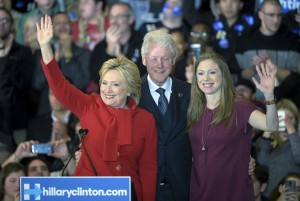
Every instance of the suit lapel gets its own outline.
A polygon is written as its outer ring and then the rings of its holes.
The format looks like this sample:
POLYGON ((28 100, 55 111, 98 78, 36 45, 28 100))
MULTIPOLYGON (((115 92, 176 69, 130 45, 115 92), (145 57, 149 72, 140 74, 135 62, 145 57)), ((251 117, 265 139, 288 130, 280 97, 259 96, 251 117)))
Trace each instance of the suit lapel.
MULTIPOLYGON (((162 124, 161 118, 161 114, 158 107, 153 99, 153 98, 150 92, 148 83, 147 79, 147 75, 144 75, 142 78, 142 84, 141 91, 142 95, 141 97, 139 106, 145 109, 153 115, 155 119, 157 128, 160 128, 162 124)), ((158 138, 160 138, 160 140, 164 140, 165 136, 158 133, 158 138)))
POLYGON ((175 78, 174 80, 172 76, 172 93, 170 99, 170 105, 168 105, 172 107, 173 108, 168 108, 169 112, 171 112, 172 116, 171 125, 172 123, 171 128, 172 128, 168 134, 167 138, 165 139, 168 141, 172 141, 173 137, 175 137, 174 133, 175 134, 177 133, 173 132, 172 132, 178 123, 178 117, 179 119, 181 115, 180 112, 180 101, 177 95, 178 95, 178 92, 176 80, 175 78), (172 100, 172 104, 171 102, 172 100))

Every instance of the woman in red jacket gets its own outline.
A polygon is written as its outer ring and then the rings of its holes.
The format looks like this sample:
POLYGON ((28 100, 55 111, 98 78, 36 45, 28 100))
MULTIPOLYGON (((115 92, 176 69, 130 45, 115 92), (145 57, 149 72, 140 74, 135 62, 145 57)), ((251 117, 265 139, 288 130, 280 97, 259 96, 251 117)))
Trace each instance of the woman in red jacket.
POLYGON ((53 30, 51 18, 49 16, 41 17, 41 25, 37 24, 37 35, 42 54, 42 66, 50 88, 55 96, 62 104, 68 108, 80 119, 81 127, 88 130, 88 135, 85 136, 83 142, 86 149, 82 149, 82 155, 74 174, 76 176, 130 176, 135 188, 137 196, 139 201, 154 201, 156 192, 157 158, 157 136, 154 117, 151 114, 137 106, 140 96, 141 81, 137 66, 129 60, 124 58, 118 58, 109 60, 103 64, 99 73, 100 77, 100 95, 93 93, 89 95, 85 94, 73 86, 64 78, 54 57, 50 42, 53 36, 53 30))

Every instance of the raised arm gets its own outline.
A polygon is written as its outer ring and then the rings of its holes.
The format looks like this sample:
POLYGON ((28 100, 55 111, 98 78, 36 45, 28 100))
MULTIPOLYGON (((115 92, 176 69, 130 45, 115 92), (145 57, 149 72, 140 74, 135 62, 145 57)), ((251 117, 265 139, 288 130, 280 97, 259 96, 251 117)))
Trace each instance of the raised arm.
POLYGON ((41 17, 41 21, 39 26, 38 22, 36 23, 37 31, 37 37, 40 47, 42 55, 42 58, 45 64, 48 64, 53 58, 53 53, 51 45, 51 40, 53 37, 53 27, 51 17, 47 15, 44 16, 46 17, 41 17))
POLYGON ((257 110, 252 113, 249 120, 249 123, 255 128, 266 131, 277 131, 278 129, 278 120, 277 109, 275 103, 274 90, 277 70, 276 66, 269 60, 267 60, 266 64, 261 64, 260 66, 256 66, 256 70, 259 76, 260 80, 260 82, 259 82, 253 77, 252 79, 258 89, 264 94, 266 106, 267 112, 266 110, 266 115, 265 115, 257 110))

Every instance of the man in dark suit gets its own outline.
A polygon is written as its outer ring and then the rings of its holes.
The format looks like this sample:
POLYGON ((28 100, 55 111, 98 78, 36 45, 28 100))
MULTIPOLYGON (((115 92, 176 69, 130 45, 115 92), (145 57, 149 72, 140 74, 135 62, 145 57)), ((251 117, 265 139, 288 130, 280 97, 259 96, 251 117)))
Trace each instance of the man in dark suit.
MULTIPOLYGON (((54 142, 60 140, 66 141, 67 143, 69 153, 72 153, 78 143, 78 139, 75 134, 75 127, 79 119, 73 114, 59 102, 53 94, 50 89, 48 97, 51 109, 51 111, 47 113, 40 115, 29 121, 28 125, 27 136, 28 141, 32 140, 37 141, 40 143, 45 143, 54 142)), ((50 171, 54 171, 61 170, 63 166, 63 161, 59 160, 58 161, 56 157, 46 156, 45 155, 45 159, 48 160, 51 165, 50 167, 50 171)))
POLYGON ((190 84, 179 80, 170 75, 174 64, 175 65, 176 47, 171 35, 161 30, 150 32, 145 36, 141 51, 142 55, 142 63, 146 66, 148 74, 142 78, 142 93, 139 106, 152 113, 156 121, 156 125, 158 130, 158 165, 157 188, 157 201, 185 201, 189 200, 189 188, 192 157, 188 135, 186 131, 187 121, 187 110, 190 98, 190 84), (159 94, 156 90, 163 87, 164 95, 159 94))

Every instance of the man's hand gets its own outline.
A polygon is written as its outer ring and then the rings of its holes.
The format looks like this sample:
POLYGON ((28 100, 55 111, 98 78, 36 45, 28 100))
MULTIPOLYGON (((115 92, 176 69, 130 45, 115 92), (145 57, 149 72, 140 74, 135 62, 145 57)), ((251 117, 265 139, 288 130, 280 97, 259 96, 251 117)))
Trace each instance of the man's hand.
POLYGON ((118 56, 117 54, 120 52, 121 46, 119 43, 119 40, 121 36, 121 32, 118 27, 113 25, 114 26, 109 27, 106 33, 107 50, 106 48, 106 50, 108 54, 114 56, 118 56))
POLYGON ((52 142, 53 148, 53 153, 49 154, 51 156, 61 159, 63 161, 64 161, 68 160, 69 156, 70 156, 67 145, 65 140, 58 140, 54 142, 52 142))
POLYGON ((28 157, 37 156, 37 154, 33 153, 32 152, 31 145, 39 143, 36 141, 32 141, 32 140, 30 141, 26 141, 19 144, 15 152, 15 156, 19 159, 21 160, 22 159, 28 157))
POLYGON ((68 140, 70 139, 68 135, 68 128, 67 124, 60 120, 57 121, 52 123, 52 132, 51 141, 64 140, 68 140))
POLYGON ((267 60, 270 59, 270 58, 267 52, 266 53, 265 49, 261 55, 255 55, 252 59, 252 63, 254 66, 258 66, 262 64, 260 63, 266 63, 267 60))

